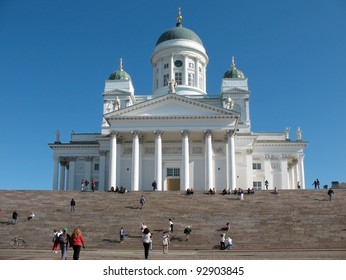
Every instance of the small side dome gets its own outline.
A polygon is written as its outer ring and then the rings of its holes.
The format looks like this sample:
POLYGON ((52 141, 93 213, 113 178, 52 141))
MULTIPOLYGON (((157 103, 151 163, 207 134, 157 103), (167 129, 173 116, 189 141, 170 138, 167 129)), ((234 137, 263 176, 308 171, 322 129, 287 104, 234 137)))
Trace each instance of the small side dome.
POLYGON ((227 70, 224 75, 223 78, 245 78, 245 76, 242 71, 238 70, 235 65, 234 60, 234 55, 232 58, 232 64, 231 69, 227 70))
POLYGON ((112 73, 109 77, 109 80, 131 80, 131 76, 125 71, 123 70, 122 63, 122 59, 120 59, 120 64, 119 69, 118 69, 112 73))

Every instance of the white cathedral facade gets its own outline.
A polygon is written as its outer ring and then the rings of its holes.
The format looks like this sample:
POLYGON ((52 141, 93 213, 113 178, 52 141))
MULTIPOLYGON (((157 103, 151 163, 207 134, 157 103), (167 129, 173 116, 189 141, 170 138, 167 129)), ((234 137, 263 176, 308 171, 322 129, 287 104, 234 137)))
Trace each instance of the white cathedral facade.
POLYGON ((176 26, 164 32, 158 39, 151 58, 153 70, 153 95, 135 95, 131 77, 123 68, 121 60, 119 69, 111 74, 104 87, 102 125, 100 133, 72 133, 70 142, 62 144, 58 131, 54 142, 48 145, 53 151, 54 166, 53 177, 53 190, 80 190, 82 180, 95 181, 95 190, 106 191, 113 187, 125 187, 130 191, 143 191, 152 189, 152 181, 156 181, 158 191, 184 191, 190 188, 197 190, 207 190, 215 188, 215 191, 253 188, 257 190, 265 189, 265 181, 269 182, 269 188, 288 189, 305 188, 304 169, 304 149, 308 143, 302 139, 300 128, 297 129, 296 139, 290 139, 289 130, 275 133, 251 132, 250 107, 250 94, 247 77, 235 65, 233 57, 231 68, 225 72, 221 81, 221 93, 212 95, 206 92, 208 56, 201 40, 192 30, 183 27, 181 14, 179 10, 176 26))

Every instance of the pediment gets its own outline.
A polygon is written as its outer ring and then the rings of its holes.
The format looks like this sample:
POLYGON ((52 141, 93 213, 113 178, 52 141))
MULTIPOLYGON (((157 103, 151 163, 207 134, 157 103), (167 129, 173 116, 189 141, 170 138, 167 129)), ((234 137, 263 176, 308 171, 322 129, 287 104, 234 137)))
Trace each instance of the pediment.
POLYGON ((105 95, 130 95, 131 93, 132 92, 122 89, 111 89, 113 90, 106 91, 102 94, 105 95))
POLYGON ((237 116, 235 112, 222 108, 204 103, 200 101, 173 94, 170 94, 163 96, 139 103, 129 107, 120 110, 114 111, 104 115, 105 119, 116 119, 133 117, 137 118, 180 117, 202 117, 218 116, 223 117, 232 115, 237 116))
POLYGON ((223 91, 222 94, 249 94, 249 91, 241 88, 235 87, 230 87, 232 88, 228 88, 228 89, 223 91))

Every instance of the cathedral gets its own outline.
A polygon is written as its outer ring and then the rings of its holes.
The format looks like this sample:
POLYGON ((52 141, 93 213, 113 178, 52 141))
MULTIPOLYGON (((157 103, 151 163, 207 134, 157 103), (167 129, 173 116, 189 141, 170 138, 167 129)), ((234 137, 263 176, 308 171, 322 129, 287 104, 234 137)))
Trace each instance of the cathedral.
POLYGON ((295 139, 291 139, 289 129, 279 132, 253 132, 251 128, 250 107, 250 92, 246 75, 236 67, 234 56, 230 68, 220 72, 221 80, 221 92, 217 94, 208 94, 206 90, 208 57, 201 38, 193 31, 183 26, 181 12, 179 8, 176 26, 162 33, 157 40, 151 58, 153 73, 152 81, 153 87, 151 95, 136 95, 130 74, 125 71, 121 58, 119 68, 106 79, 103 94, 103 113, 100 133, 71 133, 70 142, 62 143, 58 131, 53 143, 48 144, 53 152, 54 167, 53 174, 53 190, 80 190, 82 180, 92 182, 96 191, 108 191, 112 188, 123 187, 130 191, 143 191, 152 190, 152 184, 155 180, 157 191, 184 191, 190 189, 206 191, 212 189, 218 191, 239 189, 305 189, 304 168, 304 149, 308 143, 302 139, 301 129, 297 128, 295 139))

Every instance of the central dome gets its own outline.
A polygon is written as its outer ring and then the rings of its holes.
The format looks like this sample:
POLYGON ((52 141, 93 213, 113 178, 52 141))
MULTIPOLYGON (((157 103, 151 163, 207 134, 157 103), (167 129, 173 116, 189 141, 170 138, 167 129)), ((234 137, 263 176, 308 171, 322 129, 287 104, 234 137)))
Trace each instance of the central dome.
POLYGON ((178 39, 182 39, 194 41, 202 45, 203 45, 202 41, 201 40, 197 34, 191 30, 183 27, 181 23, 179 22, 175 28, 172 28, 168 30, 161 35, 157 41, 156 46, 161 43, 170 40, 178 39))
POLYGON ((201 40, 198 35, 191 30, 183 27, 182 24, 182 17, 180 7, 179 10, 177 19, 178 21, 175 28, 172 28, 164 32, 159 38, 156 43, 156 46, 166 41, 177 39, 191 40, 200 44, 203 46, 203 44, 201 40))

